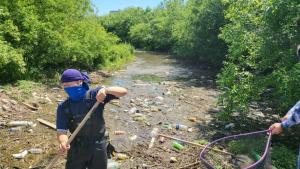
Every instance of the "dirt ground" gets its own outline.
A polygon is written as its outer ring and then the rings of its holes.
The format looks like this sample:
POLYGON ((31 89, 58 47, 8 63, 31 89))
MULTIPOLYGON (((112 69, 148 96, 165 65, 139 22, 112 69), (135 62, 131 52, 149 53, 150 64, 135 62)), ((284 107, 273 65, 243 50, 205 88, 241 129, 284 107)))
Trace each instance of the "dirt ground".
MULTIPOLYGON (((116 72, 111 76, 98 72, 92 72, 92 78, 93 86, 101 85, 114 86, 121 86, 127 88, 129 93, 124 97, 107 105, 105 111, 106 126, 112 143, 118 151, 126 154, 128 158, 124 160, 117 160, 123 169, 132 168, 204 168, 203 164, 199 163, 200 147, 187 144, 183 144, 184 148, 180 151, 172 148, 173 140, 166 138, 163 143, 159 142, 160 137, 156 137, 153 148, 148 148, 151 138, 151 132, 154 128, 158 128, 159 132, 166 135, 205 145, 209 139, 210 140, 235 132, 235 128, 243 129, 247 131, 256 129, 254 128, 249 129, 246 124, 233 122, 236 126, 229 130, 223 130, 228 123, 216 120, 215 115, 219 110, 216 105, 219 92, 215 86, 215 74, 212 69, 205 67, 188 67, 180 64, 166 55, 138 52, 136 61, 130 64, 123 70, 116 72), (188 126, 188 130, 175 130, 176 123, 188 126), (115 135, 114 132, 119 130, 126 131, 125 135, 115 135), (170 162, 172 157, 174 161, 170 162)), ((58 147, 55 130, 39 123, 36 119, 41 118, 54 123, 57 104, 66 97, 61 86, 35 85, 28 89, 26 95, 13 87, 0 89, 0 99, 1 103, 0 116, 0 169, 20 168, 22 169, 43 167, 53 158, 58 147), (15 120, 23 120, 32 121, 38 125, 25 127, 18 131, 8 131, 11 129, 5 124, 15 120), (40 154, 28 154, 24 159, 16 159, 11 155, 30 148, 41 148, 44 152, 40 154), (22 102, 34 107, 25 106, 22 102)), ((65 157, 61 157, 55 168, 64 168, 65 157)), ((257 113, 252 119, 262 118, 263 114, 257 113)), ((268 121, 275 120, 279 116, 273 115, 268 121)), ((258 129, 267 125, 262 124, 258 129)))

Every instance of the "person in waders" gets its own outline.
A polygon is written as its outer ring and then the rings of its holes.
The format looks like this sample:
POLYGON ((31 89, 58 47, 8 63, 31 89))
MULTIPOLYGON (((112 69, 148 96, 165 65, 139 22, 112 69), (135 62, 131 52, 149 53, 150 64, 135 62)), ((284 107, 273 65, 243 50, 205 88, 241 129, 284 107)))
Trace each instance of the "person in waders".
POLYGON ((67 156, 66 169, 107 169, 107 142, 104 138, 105 132, 105 123, 103 115, 104 105, 113 99, 116 99, 127 94, 127 89, 120 87, 99 87, 92 89, 89 88, 89 79, 88 75, 75 69, 67 69, 62 73, 61 82, 65 91, 69 97, 64 101, 58 105, 56 122, 57 128, 57 136, 59 144, 59 154, 64 154, 68 152, 67 156), (96 102, 100 102, 99 106, 91 116, 83 127, 79 132, 70 145, 67 145, 68 137, 67 135, 68 131, 73 132, 88 112, 96 102))
MULTIPOLYGON (((289 128, 294 125, 299 124, 300 124, 300 101, 298 101, 288 112, 281 120, 283 122, 279 123, 275 123, 271 125, 269 129, 272 131, 272 134, 279 134, 283 132, 283 129, 285 129, 289 128)), ((299 148, 299 152, 298 156, 297 169, 300 169, 300 146, 299 148)), ((300 60, 300 45, 298 45, 297 48, 297 55, 300 60)))

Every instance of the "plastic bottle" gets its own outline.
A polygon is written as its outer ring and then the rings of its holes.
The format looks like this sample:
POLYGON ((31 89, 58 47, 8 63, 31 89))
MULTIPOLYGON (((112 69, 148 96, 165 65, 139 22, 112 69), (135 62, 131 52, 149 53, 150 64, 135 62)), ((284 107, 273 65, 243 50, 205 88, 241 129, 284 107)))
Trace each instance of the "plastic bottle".
POLYGON ((179 143, 175 141, 172 143, 172 147, 176 149, 176 150, 180 150, 184 148, 183 145, 182 145, 179 143))
POLYGON ((257 152, 253 151, 251 151, 252 156, 254 157, 256 161, 260 160, 261 158, 261 157, 257 152))
POLYGON ((35 154, 40 154, 44 151, 40 148, 32 148, 28 150, 30 153, 35 154))
POLYGON ((9 133, 10 132, 22 131, 22 127, 20 126, 18 127, 13 127, 8 129, 9 133))
POLYGON ((149 149, 153 147, 155 140, 157 134, 159 130, 158 128, 153 128, 153 129, 150 134, 151 136, 152 137, 148 148, 149 148, 149 149))
POLYGON ((15 158, 20 159, 21 159, 25 157, 28 153, 28 151, 26 150, 25 150, 20 153, 11 155, 15 158))
POLYGON ((172 125, 169 123, 163 123, 162 127, 165 129, 172 129, 172 125))
POLYGON ((116 153, 115 156, 118 160, 124 160, 128 158, 129 157, 125 154, 120 153, 116 153))
POLYGON ((7 124, 9 126, 32 126, 35 124, 33 122, 29 121, 12 121, 7 124))
POLYGON ((177 130, 187 130, 188 128, 189 127, 181 124, 176 124, 175 127, 177 130))
POLYGON ((120 164, 117 162, 111 159, 108 159, 107 165, 107 169, 119 169, 120 168, 120 164))

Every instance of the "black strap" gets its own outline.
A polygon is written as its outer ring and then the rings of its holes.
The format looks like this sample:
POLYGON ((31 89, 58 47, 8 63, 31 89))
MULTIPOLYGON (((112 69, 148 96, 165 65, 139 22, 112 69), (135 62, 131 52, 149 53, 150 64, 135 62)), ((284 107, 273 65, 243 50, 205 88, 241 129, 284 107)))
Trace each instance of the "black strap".
POLYGON ((88 90, 86 94, 85 99, 92 99, 92 97, 91 90, 88 90))
MULTIPOLYGON (((72 113, 70 111, 71 105, 71 101, 69 97, 64 103, 62 106, 63 108, 63 112, 66 117, 67 117, 68 121, 68 128, 72 127, 71 126, 71 124, 74 119, 72 113)), ((86 94, 85 99, 92 99, 92 95, 91 92, 92 94, 91 90, 88 90, 86 94)))

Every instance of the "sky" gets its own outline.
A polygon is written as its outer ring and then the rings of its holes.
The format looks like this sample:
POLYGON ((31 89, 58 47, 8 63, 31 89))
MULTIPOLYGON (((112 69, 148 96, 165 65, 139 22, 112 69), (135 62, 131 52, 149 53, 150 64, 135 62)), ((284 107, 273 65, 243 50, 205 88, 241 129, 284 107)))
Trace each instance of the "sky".
POLYGON ((162 3, 162 0, 92 0, 92 2, 96 7, 98 10, 98 14, 101 15, 105 15, 109 13, 109 11, 113 10, 124 9, 128 7, 133 7, 131 6, 138 7, 143 7, 141 8, 151 7, 151 8, 155 7, 160 4, 161 1, 162 3))

